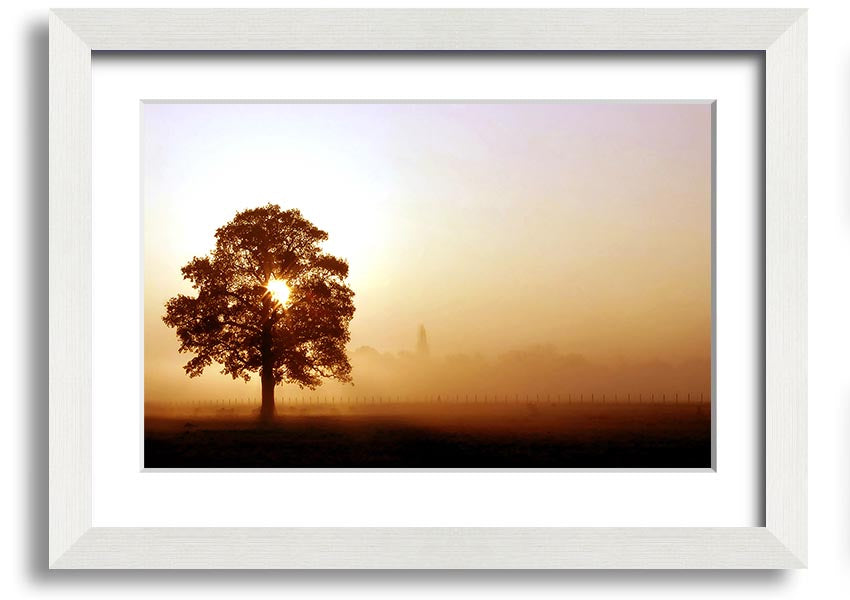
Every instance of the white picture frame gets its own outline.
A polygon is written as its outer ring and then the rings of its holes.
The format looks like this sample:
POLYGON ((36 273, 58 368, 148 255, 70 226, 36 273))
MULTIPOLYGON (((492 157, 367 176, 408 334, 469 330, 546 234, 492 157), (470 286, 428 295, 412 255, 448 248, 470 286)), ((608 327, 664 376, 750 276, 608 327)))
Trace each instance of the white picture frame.
POLYGON ((49 568, 496 568, 799 568, 807 562, 807 307, 806 11, 778 9, 501 9, 63 9, 49 12, 49 191, 50 195, 49 408, 49 568), (92 527, 91 379, 92 297, 91 200, 91 52, 152 50, 521 51, 643 50, 666 51, 763 51, 765 63, 765 524, 759 527, 637 528, 106 528, 92 527))

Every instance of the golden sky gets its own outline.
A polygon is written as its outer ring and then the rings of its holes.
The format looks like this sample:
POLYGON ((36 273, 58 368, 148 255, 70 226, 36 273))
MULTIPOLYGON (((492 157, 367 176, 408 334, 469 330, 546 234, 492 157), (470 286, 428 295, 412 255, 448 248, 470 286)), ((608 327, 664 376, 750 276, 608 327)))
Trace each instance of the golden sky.
POLYGON ((711 347, 711 105, 707 103, 594 103, 145 104, 143 109, 144 313, 146 394, 236 393, 247 388, 210 368, 200 380, 189 380, 181 369, 189 356, 178 354, 175 333, 160 321, 167 298, 190 289, 179 274, 181 265, 212 250, 215 230, 241 210, 269 203, 297 209, 330 235, 325 249, 350 261, 350 284, 356 294, 350 349, 368 346, 383 354, 414 350, 419 323, 427 327, 432 357, 457 369, 458 356, 496 363, 511 353, 543 348, 553 356, 577 357, 610 375, 658 364, 697 373, 680 385, 706 388, 711 347))

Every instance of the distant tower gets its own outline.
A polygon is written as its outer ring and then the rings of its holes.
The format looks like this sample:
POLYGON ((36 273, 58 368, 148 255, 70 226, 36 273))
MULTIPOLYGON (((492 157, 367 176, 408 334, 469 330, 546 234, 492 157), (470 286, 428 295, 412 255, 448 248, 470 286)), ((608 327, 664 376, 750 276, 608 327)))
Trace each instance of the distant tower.
POLYGON ((416 349, 418 355, 424 357, 429 355, 429 348, 426 331, 423 325, 420 324, 418 332, 417 345, 416 349))

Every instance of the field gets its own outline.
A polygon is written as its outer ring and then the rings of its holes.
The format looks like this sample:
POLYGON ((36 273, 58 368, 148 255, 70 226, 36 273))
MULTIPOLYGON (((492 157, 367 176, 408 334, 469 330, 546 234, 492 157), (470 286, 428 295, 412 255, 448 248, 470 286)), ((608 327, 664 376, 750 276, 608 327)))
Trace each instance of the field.
POLYGON ((274 422, 260 427, 256 409, 235 403, 176 410, 145 411, 145 468, 678 468, 711 466, 711 406, 706 402, 604 402, 596 398, 592 402, 537 401, 523 402, 435 402, 282 404, 274 422))

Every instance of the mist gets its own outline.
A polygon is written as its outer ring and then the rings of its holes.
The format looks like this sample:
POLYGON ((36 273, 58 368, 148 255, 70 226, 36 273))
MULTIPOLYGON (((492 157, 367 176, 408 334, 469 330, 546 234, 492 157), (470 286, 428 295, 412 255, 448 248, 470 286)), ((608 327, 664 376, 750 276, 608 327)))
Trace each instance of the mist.
MULTIPOLYGON (((433 355, 429 346, 413 347, 408 350, 384 353, 366 345, 349 352, 353 378, 351 385, 328 380, 314 391, 291 385, 278 385, 275 397, 281 402, 291 399, 333 398, 341 402, 372 401, 414 402, 537 401, 541 400, 570 401, 669 401, 708 400, 711 392, 711 363, 708 357, 694 357, 675 362, 657 360, 602 362, 593 361, 581 353, 561 351, 553 345, 535 345, 492 354, 449 353, 433 355)), ((233 399, 249 401, 259 396, 259 378, 246 383, 214 372, 215 364, 203 378, 189 379, 180 372, 158 376, 146 385, 146 402, 150 404, 174 404, 233 399)))

